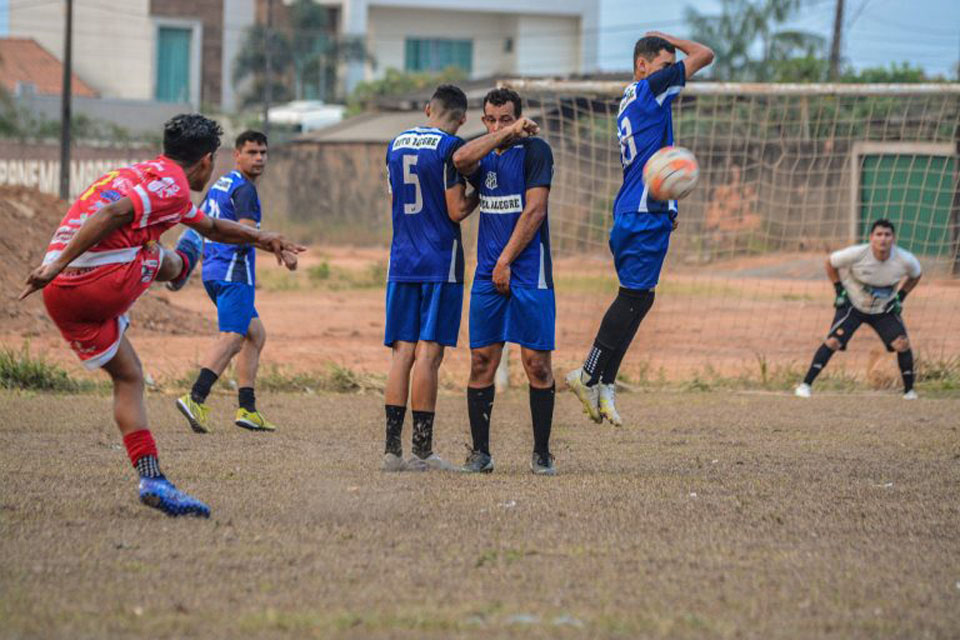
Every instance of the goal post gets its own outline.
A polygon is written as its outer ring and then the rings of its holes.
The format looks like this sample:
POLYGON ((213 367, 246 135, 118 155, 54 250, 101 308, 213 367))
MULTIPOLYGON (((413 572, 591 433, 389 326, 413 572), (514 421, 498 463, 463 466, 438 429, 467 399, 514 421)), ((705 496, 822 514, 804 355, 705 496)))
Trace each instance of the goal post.
MULTIPOLYGON (((960 290, 955 279, 960 231, 960 84, 783 84, 691 83, 673 102, 675 144, 692 149, 701 166, 700 184, 681 206, 655 305, 622 369, 628 377, 661 376, 680 379, 707 370, 734 375, 758 365, 803 368, 829 325, 831 292, 823 271, 828 252, 865 239, 871 221, 882 216, 896 223, 898 243, 916 254, 924 268, 924 281, 907 303, 905 318, 917 350, 928 358, 960 355, 960 290)), ((582 358, 618 285, 607 246, 613 200, 623 179, 615 118, 625 82, 510 79, 499 84, 517 90, 524 99, 525 114, 537 120, 555 155, 555 176, 550 198, 550 220, 558 304, 558 361, 572 365, 582 358)), ((856 374, 879 343, 866 329, 843 360, 856 374)))

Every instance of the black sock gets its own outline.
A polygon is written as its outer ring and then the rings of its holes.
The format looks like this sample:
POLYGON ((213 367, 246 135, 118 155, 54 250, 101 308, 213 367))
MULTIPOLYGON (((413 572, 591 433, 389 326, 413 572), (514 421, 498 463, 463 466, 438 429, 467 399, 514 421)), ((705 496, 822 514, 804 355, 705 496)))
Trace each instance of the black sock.
POLYGON ((491 416, 495 395, 495 387, 492 385, 485 388, 467 388, 468 412, 473 443, 473 450, 489 455, 489 436, 491 416))
POLYGON ((238 399, 239 407, 251 412, 256 412, 255 392, 253 387, 240 387, 238 390, 238 399))
POLYGON ((899 368, 900 369, 904 385, 904 394, 913 389, 915 376, 914 369, 914 360, 912 350, 909 349, 903 352, 898 352, 897 356, 899 368))
POLYGON ((144 455, 138 459, 135 466, 141 478, 154 478, 163 477, 163 475, 159 468, 157 456, 152 455, 144 455))
POLYGON ((835 352, 825 345, 821 344, 814 356, 811 366, 802 382, 810 386, 826 365, 835 352))
POLYGON ((415 455, 422 459, 429 457, 432 453, 433 421, 434 423, 435 412, 421 411, 412 411, 413 417, 412 451, 415 455))
POLYGON ((534 440, 534 451, 539 454, 549 454, 549 442, 552 424, 555 396, 555 385, 545 389, 529 387, 529 399, 533 426, 534 440))
POLYGON ((202 368, 199 373, 191 391, 191 397, 195 402, 204 403, 210 392, 213 385, 219 376, 211 370, 207 368, 202 368))
POLYGON ((385 453, 392 453, 398 456, 402 456, 402 429, 406 410, 406 406, 385 405, 386 417, 386 440, 385 453))
POLYGON ((606 312, 591 350, 582 369, 590 376, 586 386, 593 386, 602 380, 608 369, 612 369, 605 378, 614 380, 623 358, 643 318, 653 304, 654 292, 646 290, 634 290, 621 287, 617 296, 606 312))
POLYGON ((635 301, 634 318, 624 334, 621 343, 613 353, 601 374, 601 382, 606 385, 615 383, 621 364, 637 332, 642 321, 652 306, 655 295, 653 291, 641 291, 639 296, 633 296, 635 301))

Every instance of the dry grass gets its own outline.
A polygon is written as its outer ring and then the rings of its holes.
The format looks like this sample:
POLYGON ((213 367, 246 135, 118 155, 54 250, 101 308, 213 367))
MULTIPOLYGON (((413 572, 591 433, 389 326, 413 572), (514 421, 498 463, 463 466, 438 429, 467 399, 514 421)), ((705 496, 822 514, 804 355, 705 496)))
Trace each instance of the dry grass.
MULTIPOLYGON (((384 475, 376 470, 381 444, 381 401, 374 395, 263 395, 261 406, 283 429, 275 434, 253 434, 228 426, 233 399, 215 396, 216 416, 225 425, 207 437, 188 432, 167 395, 150 396, 150 413, 165 469, 177 483, 212 503, 211 521, 170 520, 136 504, 134 480, 109 417, 109 398, 86 395, 59 397, 0 392, 0 637, 476 637, 947 638, 960 636, 960 443, 957 399, 923 399, 908 406, 895 395, 819 396, 808 402, 769 394, 687 393, 623 394, 621 408, 641 425, 617 430, 585 423, 570 397, 559 396, 554 445, 562 475, 551 479, 529 475, 529 413, 524 393, 497 398, 492 445, 498 468, 492 476, 384 475)), ((467 431, 462 397, 441 397, 436 450, 459 460, 467 431)))

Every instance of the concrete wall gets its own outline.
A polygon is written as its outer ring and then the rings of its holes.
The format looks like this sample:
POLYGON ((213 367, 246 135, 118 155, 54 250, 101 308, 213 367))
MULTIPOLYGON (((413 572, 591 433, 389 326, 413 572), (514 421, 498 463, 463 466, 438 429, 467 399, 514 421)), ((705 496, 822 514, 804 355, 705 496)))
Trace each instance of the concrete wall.
MULTIPOLYGON (((134 135, 148 135, 155 139, 161 132, 163 123, 176 114, 194 111, 191 104, 165 103, 150 101, 74 97, 72 103, 73 114, 105 121, 125 129, 134 135)), ((46 119, 56 121, 60 120, 61 101, 59 96, 39 95, 34 94, 16 97, 17 104, 46 119)))
POLYGON ((515 68, 510 72, 522 75, 564 75, 583 72, 582 55, 581 20, 577 17, 524 15, 515 18, 515 41, 516 61, 515 68))
MULTIPOLYGON (((124 0, 111 9, 108 3, 95 3, 76 2, 74 8, 74 71, 104 97, 144 100, 153 98, 155 33, 149 14, 150 0, 124 0)), ((10 36, 32 37, 59 59, 63 59, 64 3, 30 3, 18 2, 10 7, 10 36)))

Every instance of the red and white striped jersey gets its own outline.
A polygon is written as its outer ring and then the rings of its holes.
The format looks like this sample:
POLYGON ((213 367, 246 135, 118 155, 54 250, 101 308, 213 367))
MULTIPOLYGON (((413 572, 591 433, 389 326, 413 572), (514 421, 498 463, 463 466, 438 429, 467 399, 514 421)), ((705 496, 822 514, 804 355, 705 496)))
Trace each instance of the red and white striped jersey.
POLYGON ((116 230, 71 262, 70 267, 93 267, 107 264, 126 263, 134 259, 142 246, 151 241, 157 241, 166 230, 181 222, 193 222, 205 216, 191 201, 189 184, 182 168, 167 157, 161 155, 152 160, 110 171, 92 184, 72 205, 51 240, 44 259, 45 264, 55 261, 86 220, 105 206, 126 197, 132 200, 135 218, 128 224, 116 230))

